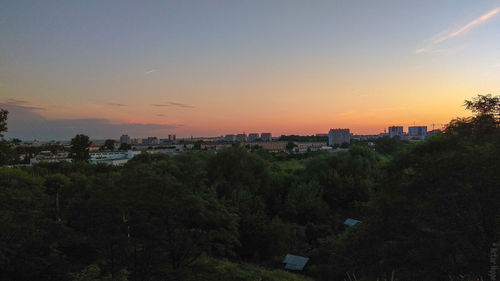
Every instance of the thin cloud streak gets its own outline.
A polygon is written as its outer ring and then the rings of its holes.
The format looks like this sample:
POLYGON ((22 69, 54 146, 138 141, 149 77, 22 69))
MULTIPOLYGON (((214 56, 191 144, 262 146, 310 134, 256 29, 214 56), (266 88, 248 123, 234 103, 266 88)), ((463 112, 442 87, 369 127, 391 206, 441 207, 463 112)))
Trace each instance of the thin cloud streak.
POLYGON ((185 108, 194 108, 194 106, 189 105, 180 103, 172 102, 168 103, 174 106, 177 106, 185 108))
POLYGON ((143 123, 113 122, 107 119, 101 118, 58 119, 48 119, 39 114, 39 108, 34 106, 25 106, 25 101, 10 101, 0 102, 0 107, 9 110, 8 132, 6 134, 6 138, 19 138, 25 140, 30 140, 34 139, 41 140, 50 140, 55 139, 64 140, 68 140, 78 133, 83 133, 88 135, 92 138, 105 138, 116 137, 126 132, 131 135, 140 137, 150 135, 165 136, 173 130, 183 126, 178 122, 167 123, 143 123))
POLYGON ((106 103, 107 105, 121 107, 125 107, 129 105, 117 103, 108 102, 110 103, 106 103))
POLYGON ((145 72, 146 75, 156 72, 157 72, 157 69, 152 69, 145 72))
POLYGON ((164 104, 151 104, 152 106, 159 107, 168 107, 175 106, 185 108, 194 108, 194 106, 186 104, 175 102, 168 102, 164 104))
POLYGON ((426 47, 415 50, 416 54, 428 52, 432 52, 435 46, 450 39, 457 37, 467 32, 476 26, 477 26, 486 22, 495 16, 500 13, 500 7, 491 10, 479 17, 466 24, 460 28, 456 30, 449 32, 442 32, 432 38, 426 47))
POLYGON ((34 111, 35 110, 46 110, 46 109, 42 107, 29 105, 29 103, 28 101, 12 99, 8 99, 8 100, 4 102, 0 102, 0 107, 4 107, 6 108, 11 107, 20 108, 22 109, 34 111))

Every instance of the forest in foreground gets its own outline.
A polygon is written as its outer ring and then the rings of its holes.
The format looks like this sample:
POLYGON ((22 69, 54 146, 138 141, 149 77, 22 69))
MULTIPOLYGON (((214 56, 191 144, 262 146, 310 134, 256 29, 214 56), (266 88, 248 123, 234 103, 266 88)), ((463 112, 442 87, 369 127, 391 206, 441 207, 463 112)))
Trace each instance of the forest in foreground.
MULTIPOLYGON (((233 147, 217 152, 192 151, 175 156, 145 153, 135 157, 124 166, 92 165, 81 160, 71 163, 42 163, 22 168, 0 167, 0 280, 144 281, 169 280, 319 280, 466 280, 489 279, 498 257, 492 258, 500 232, 500 97, 480 96, 465 103, 472 113, 471 117, 452 120, 442 133, 430 137, 425 141, 408 143, 394 139, 381 140, 372 147, 366 142, 351 143, 348 151, 333 153, 311 153, 303 154, 271 153, 257 148, 233 147), (310 258, 302 273, 283 271, 283 259, 288 253, 310 258), (343 223, 348 218, 359 220, 359 224, 349 227, 343 223)), ((3 140, 2 149, 8 149, 8 142, 3 140)))

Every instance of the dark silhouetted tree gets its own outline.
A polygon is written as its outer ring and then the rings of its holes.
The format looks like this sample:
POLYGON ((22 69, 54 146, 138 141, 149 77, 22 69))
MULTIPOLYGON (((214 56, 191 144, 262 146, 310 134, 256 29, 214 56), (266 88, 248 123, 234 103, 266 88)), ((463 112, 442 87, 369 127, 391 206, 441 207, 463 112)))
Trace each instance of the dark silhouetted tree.
POLYGON ((106 139, 104 145, 103 144, 102 149, 107 150, 114 150, 115 146, 115 140, 110 139, 106 139))
POLYGON ((479 95, 471 100, 466 100, 464 106, 474 114, 473 116, 464 118, 457 118, 451 121, 445 128, 445 132, 450 135, 458 135, 464 137, 470 137, 479 138, 490 135, 494 132, 500 130, 500 96, 493 96, 489 94, 487 95, 479 95))
POLYGON ((133 147, 129 144, 125 143, 121 143, 119 149, 120 150, 129 150, 133 147))
POLYGON ((77 134, 71 141, 71 157, 76 161, 88 161, 89 157, 89 148, 91 144, 89 137, 83 134, 77 134))
POLYGON ((7 132, 7 125, 8 111, 4 109, 0 109, 0 137, 3 137, 3 133, 6 132, 7 132))

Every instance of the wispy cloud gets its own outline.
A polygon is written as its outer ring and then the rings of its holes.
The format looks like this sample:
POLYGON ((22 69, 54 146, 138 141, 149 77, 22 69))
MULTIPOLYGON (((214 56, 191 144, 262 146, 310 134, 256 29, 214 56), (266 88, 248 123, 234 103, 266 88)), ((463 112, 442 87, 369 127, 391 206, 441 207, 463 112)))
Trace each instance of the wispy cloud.
POLYGON ((157 69, 151 69, 145 72, 146 75, 151 74, 157 72, 157 69))
POLYGON ((190 105, 174 102, 170 102, 170 103, 172 106, 176 106, 186 108, 193 108, 195 107, 190 105))
POLYGON ((30 140, 34 139, 43 140, 50 140, 54 139, 65 140, 70 140, 75 134, 84 133, 95 139, 117 137, 125 132, 134 136, 146 136, 150 135, 165 136, 176 128, 182 127, 182 123, 171 121, 167 124, 151 123, 143 123, 113 122, 107 119, 101 118, 60 119, 49 119, 41 115, 38 107, 26 105, 27 101, 13 100, 0 101, 0 108, 8 109, 9 113, 7 138, 19 138, 25 140, 30 140))
POLYGON ((43 107, 30 105, 28 101, 23 100, 11 99, 7 99, 6 101, 2 102, 0 102, 0 107, 5 108, 11 107, 9 108, 18 108, 28 110, 46 110, 43 107))
POLYGON ((430 52, 435 52, 435 47, 439 44, 451 39, 459 36, 467 32, 477 26, 486 22, 495 16, 500 13, 500 7, 491 10, 479 17, 471 21, 459 28, 451 31, 445 31, 438 34, 431 38, 425 46, 414 51, 416 54, 430 52))
POLYGON ((106 105, 121 107, 125 107, 129 105, 118 103, 109 102, 105 104, 108 104, 106 105))
POLYGON ((194 106, 186 104, 175 102, 166 102, 168 103, 158 104, 152 104, 152 106, 159 107, 169 107, 173 106, 175 107, 190 108, 194 108, 194 106))

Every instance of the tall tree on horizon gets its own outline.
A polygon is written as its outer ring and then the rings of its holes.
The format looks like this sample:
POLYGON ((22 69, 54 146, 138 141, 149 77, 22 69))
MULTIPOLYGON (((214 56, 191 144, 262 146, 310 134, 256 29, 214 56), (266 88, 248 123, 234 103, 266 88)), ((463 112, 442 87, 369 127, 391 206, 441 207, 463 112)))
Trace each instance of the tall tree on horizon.
POLYGON ((83 134, 77 134, 71 141, 71 158, 72 158, 76 161, 88 161, 89 157, 90 157, 89 152, 89 148, 91 144, 89 137, 83 134))
POLYGON ((114 150, 115 146, 115 140, 110 139, 106 139, 104 145, 103 144, 102 149, 107 150, 114 150))
POLYGON ((8 118, 8 111, 4 109, 0 109, 0 137, 3 137, 3 132, 7 132, 7 122, 6 122, 8 118))

